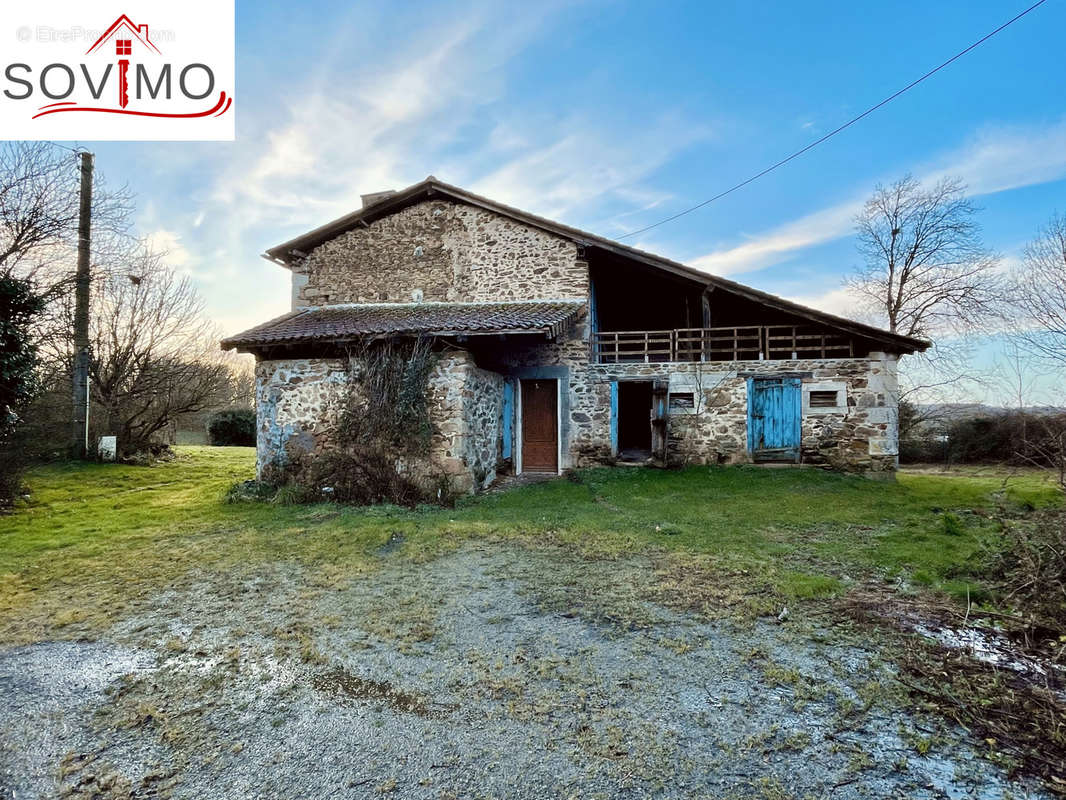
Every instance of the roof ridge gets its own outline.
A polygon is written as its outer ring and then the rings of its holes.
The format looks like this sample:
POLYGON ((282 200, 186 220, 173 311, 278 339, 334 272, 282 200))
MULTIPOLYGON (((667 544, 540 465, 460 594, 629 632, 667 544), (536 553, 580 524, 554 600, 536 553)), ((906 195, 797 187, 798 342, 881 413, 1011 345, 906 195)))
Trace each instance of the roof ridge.
POLYGON ((919 350, 927 349, 929 342, 915 337, 909 337, 874 326, 807 306, 638 248, 519 209, 431 177, 396 192, 380 202, 345 215, 268 250, 263 257, 290 268, 292 254, 342 234, 364 221, 366 216, 387 215, 410 202, 422 202, 416 198, 425 193, 427 200, 441 196, 511 218, 582 245, 595 247, 683 277, 732 292, 783 310, 812 318, 866 337, 919 350))

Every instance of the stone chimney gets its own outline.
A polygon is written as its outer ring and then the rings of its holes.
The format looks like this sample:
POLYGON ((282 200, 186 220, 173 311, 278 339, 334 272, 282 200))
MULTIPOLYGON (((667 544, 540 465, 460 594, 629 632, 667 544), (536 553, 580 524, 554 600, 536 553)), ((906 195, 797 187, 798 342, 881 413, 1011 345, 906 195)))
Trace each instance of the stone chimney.
POLYGON ((362 207, 366 208, 371 205, 381 201, 396 193, 396 190, 386 190, 382 191, 361 195, 362 207))

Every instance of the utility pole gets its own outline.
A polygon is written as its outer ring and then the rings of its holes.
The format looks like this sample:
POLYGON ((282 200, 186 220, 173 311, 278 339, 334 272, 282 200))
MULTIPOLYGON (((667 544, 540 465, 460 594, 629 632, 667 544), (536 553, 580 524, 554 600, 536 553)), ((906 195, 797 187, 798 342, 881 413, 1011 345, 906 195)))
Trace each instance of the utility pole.
POLYGON ((93 159, 92 153, 80 152, 80 205, 78 231, 78 253, 75 292, 73 384, 72 396, 73 406, 71 446, 71 456, 77 459, 85 459, 88 453, 89 362, 90 251, 93 159))

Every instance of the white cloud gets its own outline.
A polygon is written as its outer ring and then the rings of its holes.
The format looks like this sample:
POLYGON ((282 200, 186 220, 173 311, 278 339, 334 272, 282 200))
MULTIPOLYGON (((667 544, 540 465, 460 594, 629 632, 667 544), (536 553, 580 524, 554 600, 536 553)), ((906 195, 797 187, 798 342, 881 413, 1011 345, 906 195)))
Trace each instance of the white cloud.
POLYGON ((1056 180, 1066 177, 1066 120, 1053 125, 1041 127, 1005 127, 989 128, 978 133, 972 142, 949 158, 944 166, 932 166, 923 172, 923 179, 932 181, 942 177, 959 176, 968 184, 971 194, 976 196, 995 193, 1056 180))
POLYGON ((375 41, 375 30, 358 29, 375 58, 352 65, 352 42, 336 47, 335 63, 330 63, 330 45, 312 77, 291 87, 291 95, 272 98, 269 108, 245 108, 240 145, 219 162, 218 176, 206 197, 196 197, 197 213, 187 215, 186 228, 170 222, 152 227, 176 227, 197 243, 196 253, 222 252, 209 260, 212 280, 245 287, 239 309, 227 296, 211 295, 211 311, 228 329, 282 312, 289 294, 279 287, 289 275, 256 258, 263 249, 359 207, 359 194, 403 187, 430 174, 532 211, 586 226, 638 204, 651 207, 670 196, 642 185, 649 174, 684 147, 707 135, 706 129, 673 115, 626 127, 604 116, 580 116, 553 103, 545 111, 499 101, 508 96, 509 65, 554 21, 559 10, 552 3, 517 8, 469 0, 467 7, 394 33, 394 41, 375 41))
MULTIPOLYGON (((982 131, 966 146, 914 171, 921 181, 932 181, 949 176, 962 178, 974 197, 1066 178, 1066 121, 1049 126, 1034 127, 990 128, 982 131)), ((694 266, 719 275, 730 275, 753 271, 781 262, 804 249, 852 234, 854 216, 859 212, 870 187, 865 187, 862 192, 845 201, 760 233, 741 244, 717 250, 689 261, 694 266)))
POLYGON ((407 185, 439 169, 443 153, 481 108, 499 98, 505 86, 507 62, 525 48, 553 12, 550 6, 515 12, 473 2, 438 20, 427 18, 423 28, 405 29, 401 41, 372 41, 367 44, 377 59, 351 66, 351 45, 338 51, 345 65, 323 62, 314 79, 299 86, 289 98, 281 98, 259 122, 267 133, 244 147, 218 179, 211 201, 231 215, 238 208, 241 226, 269 225, 287 228, 279 238, 359 207, 359 194, 407 185))
POLYGON ((150 249, 157 253, 166 254, 167 264, 172 268, 179 271, 190 263, 191 259, 190 253, 181 242, 181 236, 173 231, 160 229, 148 233, 144 238, 150 249))
POLYGON ((624 137, 614 137, 612 131, 586 120, 560 119, 548 128, 556 138, 539 147, 526 149, 472 183, 471 189, 488 197, 555 219, 571 217, 579 210, 620 200, 629 208, 634 201, 650 208, 662 202, 667 195, 640 187, 640 181, 686 146, 708 134, 705 129, 672 119, 649 122, 639 132, 633 131, 624 137))
POLYGON ((752 271, 777 263, 796 251, 837 238, 849 232, 857 209, 861 207, 862 200, 854 200, 815 212, 761 234, 743 244, 709 253, 688 262, 694 267, 723 276, 752 271))
POLYGON ((856 310, 861 306, 857 297, 846 288, 835 288, 816 295, 791 295, 786 298, 805 306, 846 318, 877 325, 878 321, 869 319, 867 315, 856 310))

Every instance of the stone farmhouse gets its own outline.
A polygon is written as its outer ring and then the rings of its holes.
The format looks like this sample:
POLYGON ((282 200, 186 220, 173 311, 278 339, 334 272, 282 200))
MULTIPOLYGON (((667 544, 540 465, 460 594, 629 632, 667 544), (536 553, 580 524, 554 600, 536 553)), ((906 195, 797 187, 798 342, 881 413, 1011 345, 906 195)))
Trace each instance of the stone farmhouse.
POLYGON ((292 311, 223 341, 222 347, 255 354, 257 361, 258 471, 269 480, 333 446, 338 399, 358 377, 353 354, 367 341, 430 336, 438 356, 426 388, 434 431, 428 458, 450 475, 457 490, 476 491, 505 473, 550 472, 597 464, 786 462, 822 465, 871 475, 892 476, 897 465, 897 363, 900 356, 927 348, 928 343, 808 308, 675 262, 481 197, 431 177, 404 190, 366 195, 359 210, 273 248, 264 256, 292 272, 292 311))

